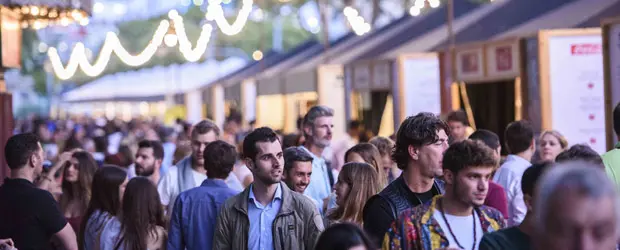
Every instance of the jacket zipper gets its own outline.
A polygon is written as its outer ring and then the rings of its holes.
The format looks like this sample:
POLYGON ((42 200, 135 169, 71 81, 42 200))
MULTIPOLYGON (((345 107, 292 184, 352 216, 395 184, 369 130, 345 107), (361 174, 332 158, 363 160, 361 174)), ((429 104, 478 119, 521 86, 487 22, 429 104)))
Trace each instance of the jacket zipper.
MULTIPOLYGON (((276 224, 279 218, 293 214, 293 212, 289 212, 291 213, 282 214, 278 214, 274 220, 272 224, 272 236, 275 236, 276 224)), ((278 236, 279 236, 282 249, 283 250, 285 250, 284 245, 285 245, 284 241, 283 232, 281 227, 278 227, 278 236)))

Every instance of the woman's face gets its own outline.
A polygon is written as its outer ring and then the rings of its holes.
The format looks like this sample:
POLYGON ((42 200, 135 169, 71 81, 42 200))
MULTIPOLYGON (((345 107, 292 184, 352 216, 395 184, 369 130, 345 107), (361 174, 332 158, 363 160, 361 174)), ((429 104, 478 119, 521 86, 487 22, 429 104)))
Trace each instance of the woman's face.
POLYGON ((65 169, 64 176, 64 180, 65 180, 70 183, 74 183, 78 181, 79 171, 78 167, 79 161, 75 158, 71 158, 69 162, 70 163, 65 169))
POLYGON ((126 178, 123 183, 119 186, 119 198, 121 202, 122 202, 124 195, 126 187, 128 183, 128 178, 126 178))
POLYGON ((348 249, 349 250, 370 250, 368 249, 362 244, 361 245, 355 246, 348 249))
POLYGON ((557 155, 561 153, 562 152, 562 148, 560 144, 559 139, 553 135, 549 134, 545 134, 541 139, 539 143, 540 151, 540 158, 545 161, 554 161, 557 155))
POLYGON ((336 204, 339 206, 343 206, 350 191, 350 185, 343 180, 342 175, 340 175, 338 179, 338 181, 335 185, 334 188, 336 195, 336 204))

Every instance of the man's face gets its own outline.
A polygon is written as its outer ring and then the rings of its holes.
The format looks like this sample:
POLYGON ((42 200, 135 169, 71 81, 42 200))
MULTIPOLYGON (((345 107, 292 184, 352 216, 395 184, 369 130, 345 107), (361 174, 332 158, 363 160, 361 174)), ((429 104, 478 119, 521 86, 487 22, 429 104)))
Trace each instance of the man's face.
POLYGON ((539 232, 537 242, 539 244, 540 249, 551 250, 571 250, 575 249, 584 250, 615 250, 617 243, 617 221, 614 200, 610 197, 593 198, 587 197, 574 190, 568 190, 556 193, 550 201, 548 209, 546 221, 543 222, 545 226, 544 232, 539 232))
POLYGON ((410 155, 412 151, 414 151, 411 156, 414 161, 418 161, 419 164, 422 168, 422 174, 428 177, 435 177, 443 175, 442 162, 444 152, 448 149, 448 136, 444 130, 439 130, 437 133, 439 140, 436 142, 431 144, 425 145, 416 150, 413 146, 410 146, 410 155))
POLYGON ((321 148, 325 148, 325 147, 329 146, 332 138, 332 130, 334 126, 333 123, 333 116, 324 116, 322 117, 318 117, 314 122, 313 126, 306 126, 305 130, 308 135, 308 137, 312 138, 312 142, 317 146, 321 148))
POLYGON ((446 171, 445 180, 452 185, 453 190, 452 190, 456 197, 458 197, 463 204, 474 206, 479 206, 483 205, 487 195, 488 189, 488 184, 495 166, 475 166, 471 167, 467 167, 456 174, 456 175, 450 171, 446 171))
POLYGON ((204 161, 203 154, 204 150, 208 144, 217 140, 218 138, 215 132, 213 131, 209 131, 208 133, 202 134, 196 134, 192 137, 192 141, 191 145, 192 149, 192 156, 194 160, 194 163, 200 166, 204 166, 204 161))
POLYGON ((45 153, 40 143, 38 143, 39 148, 35 154, 31 157, 31 162, 32 166, 34 169, 34 175, 36 176, 40 176, 43 171, 43 162, 45 158, 45 153))
POLYGON ((286 182, 288 186, 296 192, 303 193, 309 184, 310 182, 312 171, 312 162, 305 162, 297 161, 292 164, 292 168, 286 173, 286 182))
POLYGON ((456 121, 449 121, 448 124, 449 128, 450 126, 451 135, 456 141, 460 141, 464 139, 465 139, 466 127, 462 122, 456 121))
POLYGON ((277 139, 273 142, 257 142, 256 145, 258 153, 255 159, 246 158, 246 163, 248 167, 253 173, 256 181, 259 181, 267 185, 278 183, 281 181, 282 177, 284 162, 283 154, 280 142, 277 139))
POLYGON ((137 175, 146 177, 150 176, 157 170, 158 170, 161 165, 161 159, 155 159, 154 155, 153 148, 148 148, 139 148, 136 154, 135 165, 135 170, 137 175))

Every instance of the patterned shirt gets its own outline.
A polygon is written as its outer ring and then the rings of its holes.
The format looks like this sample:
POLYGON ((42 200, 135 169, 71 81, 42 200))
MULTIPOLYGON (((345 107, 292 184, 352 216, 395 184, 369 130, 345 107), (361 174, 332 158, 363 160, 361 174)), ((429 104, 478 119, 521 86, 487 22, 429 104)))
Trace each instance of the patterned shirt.
MULTIPOLYGON (((445 248, 449 246, 449 242, 444 231, 433 216, 433 214, 437 206, 437 201, 443 197, 442 195, 437 195, 432 200, 425 204, 404 211, 395 222, 393 222, 384 239, 382 250, 389 250, 401 249, 406 250, 432 250, 440 248, 445 248)), ((485 206, 474 208, 481 222, 482 228, 484 233, 493 232, 506 227, 506 221, 500 212, 493 208, 485 206)))

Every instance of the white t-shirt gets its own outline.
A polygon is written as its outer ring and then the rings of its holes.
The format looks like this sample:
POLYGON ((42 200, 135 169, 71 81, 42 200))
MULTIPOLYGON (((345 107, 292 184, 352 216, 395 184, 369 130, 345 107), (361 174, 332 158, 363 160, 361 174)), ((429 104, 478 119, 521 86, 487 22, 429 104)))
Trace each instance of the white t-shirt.
MULTIPOLYGON (((467 250, 471 249, 471 246, 474 244, 473 239, 474 241, 473 226, 473 220, 475 220, 476 226, 476 244, 475 249, 479 249, 480 240, 482 239, 484 232, 483 233, 481 222, 476 212, 474 215, 464 216, 457 216, 445 214, 446 219, 449 221, 450 227, 455 236, 458 240, 461 245, 467 250)), ((449 243, 449 247, 460 249, 454 238, 450 232, 446 223, 440 211, 436 209, 433 214, 433 216, 440 226, 447 238, 449 243)))

